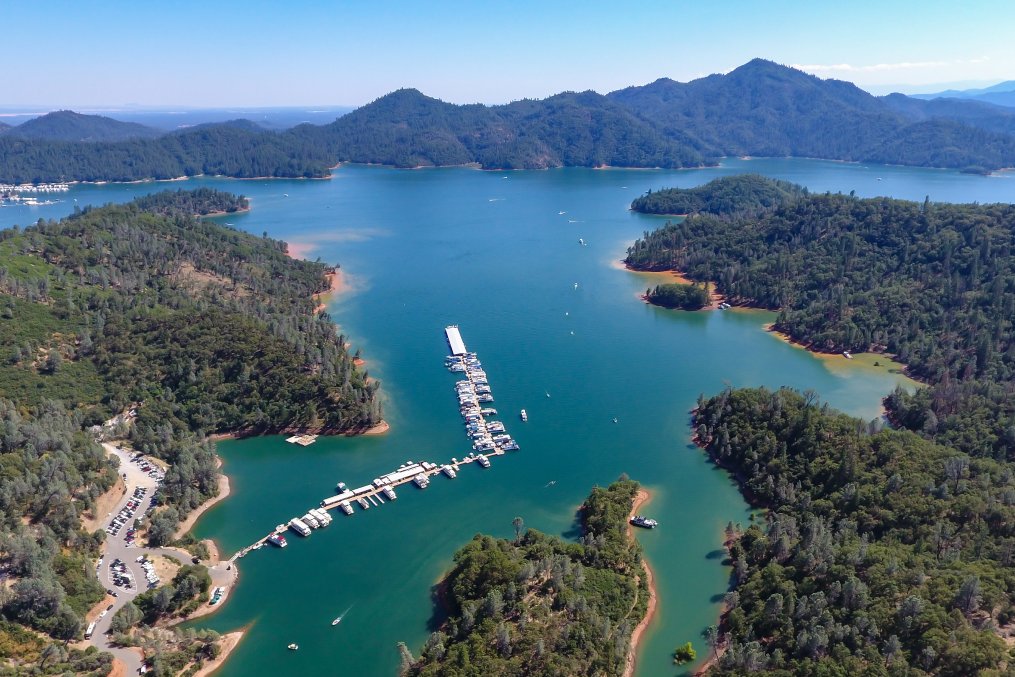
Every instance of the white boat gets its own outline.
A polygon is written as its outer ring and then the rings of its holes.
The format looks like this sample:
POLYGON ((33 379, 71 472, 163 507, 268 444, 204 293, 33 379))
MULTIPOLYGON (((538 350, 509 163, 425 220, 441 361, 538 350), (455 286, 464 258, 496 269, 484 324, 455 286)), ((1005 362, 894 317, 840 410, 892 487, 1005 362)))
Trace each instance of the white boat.
POLYGON ((488 458, 483 454, 479 454, 477 457, 477 462, 484 468, 488 468, 492 466, 488 458))
POLYGON ((283 548, 287 546, 287 542, 284 536, 279 533, 275 533, 268 538, 268 542, 276 547, 283 548))
POLYGON ((427 477, 424 473, 418 473, 413 479, 413 481, 419 488, 424 489, 429 485, 429 481, 427 477))
POLYGON ((347 515, 352 515, 354 511, 349 501, 345 501, 339 504, 340 509, 347 515))
POLYGON ((393 489, 389 486, 384 486, 382 489, 382 493, 390 500, 395 500, 397 497, 397 495, 393 489))
POLYGON ((524 422, 528 422, 528 418, 527 413, 525 409, 522 409, 520 413, 521 420, 524 422))
POLYGON ((291 643, 286 647, 290 650, 295 651, 299 648, 298 644, 294 643, 291 643))
POLYGON ((842 355, 846 358, 849 359, 853 359, 853 357, 849 351, 843 351, 842 355))
POLYGON ((370 508, 370 504, 369 503, 365 498, 361 497, 356 500, 362 509, 366 510, 370 508))
POLYGON ((303 521, 298 518, 293 518, 289 523, 289 527, 294 531, 300 535, 305 537, 310 536, 311 530, 303 521))
POLYGON ((456 478, 457 474, 453 467, 450 465, 444 465, 442 468, 442 472, 448 477, 452 479, 456 478))

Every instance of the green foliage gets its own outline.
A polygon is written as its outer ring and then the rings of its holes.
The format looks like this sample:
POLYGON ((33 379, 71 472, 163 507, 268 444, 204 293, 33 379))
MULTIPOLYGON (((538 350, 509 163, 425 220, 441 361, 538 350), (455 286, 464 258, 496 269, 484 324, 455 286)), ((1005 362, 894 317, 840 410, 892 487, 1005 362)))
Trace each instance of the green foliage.
POLYGON ((912 395, 899 391, 886 402, 894 421, 971 454, 1015 460, 1015 399, 1010 397, 1010 385, 1015 377, 1015 335, 1010 319, 1015 313, 1015 205, 952 205, 826 194, 803 196, 761 216, 723 219, 702 215, 669 224, 635 243, 628 253, 628 264, 639 269, 674 268, 697 280, 711 280, 729 300, 781 310, 775 328, 818 351, 887 351, 896 354, 913 374, 935 386, 912 395))
POLYGON ((805 188, 792 183, 752 174, 743 174, 715 179, 701 186, 687 189, 670 188, 649 192, 633 201, 631 205, 632 210, 644 213, 668 215, 683 215, 701 213, 732 216, 769 210, 807 192, 805 188))
POLYGON ((999 667, 1005 646, 991 629, 1015 612, 1015 573, 1011 568, 1015 551, 1015 507, 1005 497, 1015 492, 1015 478, 1006 465, 990 459, 968 457, 906 431, 884 430, 820 406, 813 394, 758 389, 727 391, 702 403, 695 415, 696 439, 720 465, 730 469, 753 504, 769 507, 767 520, 738 533, 729 553, 734 566, 735 595, 722 627, 729 645, 713 674, 844 674, 832 670, 909 666, 909 675, 967 675, 999 667))
POLYGON ((100 653, 93 647, 83 650, 72 648, 62 643, 49 641, 13 623, 0 620, 0 677, 33 677, 47 675, 62 675, 71 674, 83 677, 98 677, 108 675, 112 667, 112 656, 107 653, 100 653))
POLYGON ((647 611, 647 595, 641 575, 641 549, 627 534, 627 519, 639 484, 622 479, 605 489, 595 488, 581 509, 584 535, 579 543, 569 543, 530 529, 514 541, 479 535, 454 555, 455 566, 439 586, 452 614, 428 640, 417 660, 403 650, 403 671, 410 675, 480 675, 579 674, 620 675, 623 671, 631 632, 647 611))
POLYGON ((158 130, 135 123, 125 122, 98 115, 86 115, 67 110, 52 112, 26 121, 1 133, 20 138, 75 142, 120 141, 135 138, 155 137, 163 134, 158 130))
POLYGON ((695 661, 697 656, 697 654, 690 641, 685 644, 685 645, 678 647, 674 650, 673 662, 677 665, 695 661))
MULTIPOLYGON (((242 233, 192 216, 245 208, 242 198, 210 190, 168 192, 142 198, 131 204, 82 210, 61 221, 0 231, 0 340, 10 352, 0 357, 0 387, 7 399, 0 399, 0 565, 12 583, 0 602, 1 616, 65 640, 81 636, 83 614, 103 596, 92 567, 103 534, 84 534, 78 516, 115 482, 116 470, 86 428, 128 408, 138 411, 130 439, 137 450, 164 459, 169 465, 148 536, 153 545, 172 541, 181 517, 218 491, 218 475, 208 433, 229 430, 260 432, 295 426, 345 432, 371 425, 380 419, 376 388, 355 365, 329 316, 315 313, 313 295, 328 288, 326 265, 288 258, 285 243, 242 233)), ((142 617, 150 619, 188 609, 207 596, 208 575, 184 566, 187 575, 143 597, 142 617)), ((125 617, 117 623, 128 628, 136 620, 125 617)))
POLYGON ((697 310, 707 306, 710 300, 708 291, 704 285, 672 283, 668 284, 658 285, 648 293, 647 300, 653 304, 669 308, 677 308, 685 310, 697 310))
MULTIPOLYGON (((133 602, 141 613, 142 621, 149 626, 161 619, 180 613, 195 601, 207 601, 211 583, 211 579, 206 566, 199 564, 182 566, 173 578, 172 582, 147 591, 137 596, 133 602)), ((133 619, 129 617, 124 619, 124 624, 133 619)))

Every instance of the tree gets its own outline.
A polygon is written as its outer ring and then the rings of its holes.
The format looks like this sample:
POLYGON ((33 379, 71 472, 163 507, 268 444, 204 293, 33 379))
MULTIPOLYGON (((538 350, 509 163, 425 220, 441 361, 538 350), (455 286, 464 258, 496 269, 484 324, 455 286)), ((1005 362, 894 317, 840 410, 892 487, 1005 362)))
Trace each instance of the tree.
POLYGON ((512 521, 515 531, 515 543, 520 543, 522 531, 524 526, 524 521, 520 516, 516 516, 512 521))
POLYGON ((686 644, 675 649, 673 660, 674 664, 682 664, 692 662, 696 659, 696 652, 691 642, 687 642, 686 644))

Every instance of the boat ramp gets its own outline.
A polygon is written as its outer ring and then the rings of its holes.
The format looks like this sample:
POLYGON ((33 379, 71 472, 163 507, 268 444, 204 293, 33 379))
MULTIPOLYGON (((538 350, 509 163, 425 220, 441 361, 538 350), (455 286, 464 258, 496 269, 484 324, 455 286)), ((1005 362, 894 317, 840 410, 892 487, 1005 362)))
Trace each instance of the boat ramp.
MULTIPOLYGON (((328 511, 338 510, 349 516, 355 515, 354 504, 360 505, 361 511, 398 499, 394 488, 411 482, 421 489, 428 488, 431 478, 443 474, 446 480, 453 480, 464 466, 475 463, 482 468, 491 468, 490 458, 520 449, 516 441, 508 435, 502 422, 489 419, 498 412, 489 406, 493 399, 492 389, 477 355, 467 351, 457 325, 450 325, 444 329, 451 352, 444 365, 452 372, 464 375, 464 379, 457 382, 455 388, 467 435, 472 442, 472 450, 463 459, 453 458, 449 463, 439 464, 433 462, 408 460, 397 468, 376 478, 370 483, 354 489, 339 481, 337 487, 338 493, 324 499, 304 515, 278 525, 263 538, 237 552, 229 561, 234 561, 264 546, 271 537, 291 530, 304 537, 309 536, 313 530, 325 527, 333 521, 328 511)), ((305 445, 313 443, 317 435, 288 437, 287 442, 305 445)))

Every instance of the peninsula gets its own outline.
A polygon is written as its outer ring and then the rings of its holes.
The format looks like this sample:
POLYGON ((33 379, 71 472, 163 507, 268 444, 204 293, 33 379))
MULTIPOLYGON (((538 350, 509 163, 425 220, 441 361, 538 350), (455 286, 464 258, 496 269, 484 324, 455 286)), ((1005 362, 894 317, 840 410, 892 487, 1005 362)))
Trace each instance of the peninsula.
MULTIPOLYGON (((289 258, 284 242, 246 234, 193 215, 244 210, 247 201, 230 194, 204 189, 157 193, 126 204, 83 209, 64 219, 0 231, 0 339, 8 352, 0 367, 0 414, 5 458, 18 458, 5 480, 3 568, 12 586, 2 605, 4 635, 19 647, 10 660, 29 662, 58 642, 82 637, 88 612, 104 600, 105 586, 96 579, 96 564, 104 538, 124 538, 84 529, 78 515, 90 513, 92 529, 109 492, 118 501, 120 472, 128 469, 105 454, 95 438, 121 439, 144 458, 161 483, 142 531, 150 548, 173 543, 181 519, 220 491, 214 446, 206 437, 214 433, 255 434, 291 430, 330 433, 363 431, 381 423, 378 383, 358 368, 329 315, 318 311, 315 295, 330 288, 329 265, 289 258), (24 627, 41 634, 22 642, 24 627)), ((210 580, 203 564, 173 569, 172 583, 143 595, 117 615, 120 630, 191 612, 208 598, 210 580)), ((108 658, 71 653, 69 670, 90 671, 108 664, 108 658)), ((191 647, 190 660, 199 660, 215 638, 209 635, 191 647)), ((137 502, 151 500, 151 491, 134 495, 137 502)))

